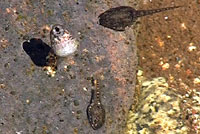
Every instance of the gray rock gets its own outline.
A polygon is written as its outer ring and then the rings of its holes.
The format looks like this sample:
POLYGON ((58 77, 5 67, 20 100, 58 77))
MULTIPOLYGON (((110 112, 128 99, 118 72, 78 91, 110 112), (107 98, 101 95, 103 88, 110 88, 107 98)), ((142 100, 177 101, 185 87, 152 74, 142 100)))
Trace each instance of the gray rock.
MULTIPOLYGON (((1 86, 0 95, 0 133, 12 134, 16 133, 27 134, 82 134, 104 133, 111 134, 122 134, 124 131, 126 119, 134 94, 136 64, 137 66, 136 47, 133 45, 135 40, 133 31, 130 27, 126 32, 116 32, 98 25, 97 22, 99 14, 112 7, 128 4, 128 0, 123 2, 120 0, 114 1, 85 1, 63 0, 55 1, 51 0, 45 1, 30 1, 17 0, 10 2, 0 2, 0 12, 1 16, 0 23, 0 37, 1 41, 0 52, 0 82, 1 86), (43 69, 44 64, 35 65, 27 53, 23 50, 23 44, 28 40, 34 38, 40 38, 45 43, 49 45, 49 27, 54 24, 61 24, 65 26, 76 39, 80 42, 80 46, 75 54, 60 60, 58 68, 54 77, 49 77, 43 69), (92 86, 91 81, 91 77, 100 77, 101 81, 102 103, 105 107, 106 115, 105 123, 102 128, 95 130, 91 128, 86 115, 86 109, 89 104, 92 86)), ((39 47, 38 50, 44 50, 39 47)))

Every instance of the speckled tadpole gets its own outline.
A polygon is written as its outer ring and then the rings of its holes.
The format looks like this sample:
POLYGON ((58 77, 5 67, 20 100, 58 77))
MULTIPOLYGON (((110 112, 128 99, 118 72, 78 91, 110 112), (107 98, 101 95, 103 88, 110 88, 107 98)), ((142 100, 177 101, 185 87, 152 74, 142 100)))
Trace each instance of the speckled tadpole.
POLYGON ((149 10, 135 10, 134 8, 127 6, 119 6, 121 7, 112 8, 99 15, 99 24, 105 27, 118 31, 124 31, 127 26, 130 26, 135 22, 138 17, 149 15, 160 12, 177 8, 181 7, 179 6, 177 6, 164 8, 149 10))
POLYGON ((75 52, 76 51, 79 44, 79 42, 74 38, 72 36, 63 26, 59 24, 55 24, 52 28, 51 33, 50 31, 50 35, 51 45, 54 51, 54 52, 57 56, 64 57, 69 55, 75 52))
POLYGON ((90 103, 87 108, 87 114, 88 120, 91 126, 94 130, 96 130, 102 127, 105 121, 105 110, 101 102, 101 97, 99 85, 99 81, 95 80, 94 83, 96 87, 95 89, 92 89, 92 93, 90 103))

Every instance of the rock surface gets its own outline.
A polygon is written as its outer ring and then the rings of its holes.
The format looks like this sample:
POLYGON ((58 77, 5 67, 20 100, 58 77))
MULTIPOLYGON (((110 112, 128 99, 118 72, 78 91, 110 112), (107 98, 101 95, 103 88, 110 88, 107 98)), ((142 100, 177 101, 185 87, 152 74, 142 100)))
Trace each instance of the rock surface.
MULTIPOLYGON (((127 114, 133 99, 135 83, 135 74, 137 62, 134 32, 130 28, 125 32, 115 32, 98 25, 97 22, 97 16, 104 11, 112 7, 123 5, 129 5, 134 3, 127 1, 116 0, 115 2, 106 0, 104 1, 78 1, 70 0, 66 1, 62 0, 56 1, 50 0, 48 1, 14 0, 12 1, 0 1, 0 12, 1 16, 0 23, 0 63, 0 89, 0 133, 12 134, 16 133, 25 134, 80 134, 102 134, 122 134, 124 131, 127 114), (49 77, 43 69, 45 60, 41 62, 37 62, 39 66, 35 65, 23 48, 24 43, 31 39, 41 39, 40 43, 50 45, 49 35, 50 27, 54 24, 61 24, 65 26, 80 43, 80 46, 75 54, 64 59, 60 60, 58 68, 54 77, 49 77), (92 85, 90 79, 98 77, 101 79, 102 104, 104 105, 106 113, 106 118, 104 126, 97 130, 93 130, 87 120, 86 109, 90 101, 92 85)), ((47 47, 38 46, 36 50, 46 50, 47 47)), ((40 56, 43 51, 36 53, 40 56)))

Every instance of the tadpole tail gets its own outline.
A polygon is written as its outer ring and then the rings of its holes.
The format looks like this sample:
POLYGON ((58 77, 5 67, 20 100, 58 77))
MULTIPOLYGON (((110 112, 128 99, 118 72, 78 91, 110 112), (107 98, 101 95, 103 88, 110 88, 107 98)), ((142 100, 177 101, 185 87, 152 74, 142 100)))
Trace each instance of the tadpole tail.
POLYGON ((93 86, 95 86, 95 88, 92 88, 91 91, 91 95, 90 104, 94 102, 95 101, 101 101, 100 98, 101 98, 101 94, 99 84, 99 80, 96 80, 92 79, 91 81, 93 86))
POLYGON ((182 6, 176 6, 172 7, 169 7, 157 9, 147 10, 139 10, 135 11, 138 13, 136 13, 137 17, 139 17, 148 15, 152 15, 152 14, 161 12, 165 11, 170 10, 181 7, 182 6))
POLYGON ((91 93, 90 104, 93 103, 93 102, 95 98, 95 92, 93 88, 91 91, 91 93))

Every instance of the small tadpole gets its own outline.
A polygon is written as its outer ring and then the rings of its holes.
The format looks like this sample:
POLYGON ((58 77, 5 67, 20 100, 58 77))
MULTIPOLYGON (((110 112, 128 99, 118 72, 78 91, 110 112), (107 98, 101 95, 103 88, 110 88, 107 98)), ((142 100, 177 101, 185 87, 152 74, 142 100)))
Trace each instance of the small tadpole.
POLYGON ((68 30, 64 28, 64 26, 59 24, 55 24, 55 26, 54 24, 50 32, 50 34, 51 46, 55 54, 60 57, 66 57, 71 54, 72 54, 76 51, 78 46, 79 46, 79 42, 74 38, 72 36, 68 30))
POLYGON ((118 7, 112 8, 102 13, 98 16, 99 20, 98 24, 99 24, 105 27, 112 29, 116 31, 124 31, 126 27, 131 26, 137 19, 137 18, 148 15, 151 15, 155 13, 162 12, 168 10, 170 10, 181 7, 181 6, 168 7, 164 8, 148 10, 135 10, 134 8, 127 6, 120 6, 118 7))
POLYGON ((92 89, 91 94, 91 98, 90 103, 87 108, 87 114, 88 120, 91 126, 94 130, 96 130, 102 127, 105 121, 105 111, 104 107, 101 102, 101 94, 99 85, 99 81, 95 80, 93 82, 92 80, 92 84, 94 82, 95 89, 92 89))

